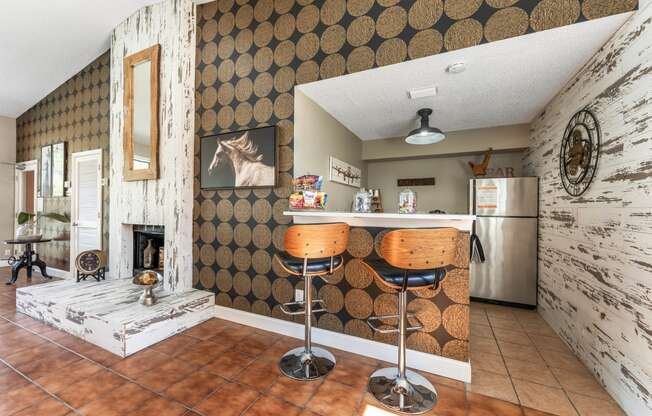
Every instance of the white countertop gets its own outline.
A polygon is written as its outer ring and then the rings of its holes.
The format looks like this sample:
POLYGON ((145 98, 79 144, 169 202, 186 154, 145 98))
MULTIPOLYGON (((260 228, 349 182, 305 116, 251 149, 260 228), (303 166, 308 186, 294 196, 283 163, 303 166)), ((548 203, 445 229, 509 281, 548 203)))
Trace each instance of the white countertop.
POLYGON ((470 232, 473 222, 477 218, 473 215, 428 214, 371 213, 340 212, 332 211, 285 211, 284 215, 293 217, 296 224, 308 224, 334 222, 345 222, 352 226, 369 227, 400 228, 420 228, 443 227, 451 227, 470 232))

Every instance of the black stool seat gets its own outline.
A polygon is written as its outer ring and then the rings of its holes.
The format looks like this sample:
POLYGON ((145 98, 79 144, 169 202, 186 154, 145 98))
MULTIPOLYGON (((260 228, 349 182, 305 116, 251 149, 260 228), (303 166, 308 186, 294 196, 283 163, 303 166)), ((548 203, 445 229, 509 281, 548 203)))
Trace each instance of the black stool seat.
MULTIPOLYGON (((436 269, 416 270, 408 270, 407 281, 407 288, 414 288, 432 286, 442 281, 446 273, 446 269, 442 268, 434 268, 436 269)), ((388 283, 395 286, 402 286, 404 282, 405 270, 398 268, 392 266, 383 259, 370 259, 365 261, 370 268, 383 280, 388 283)))
MULTIPOLYGON (((299 275, 303 274, 304 259, 291 256, 286 252, 277 252, 276 254, 286 269, 299 275)), ((331 270, 331 258, 329 257, 322 258, 308 259, 307 262, 307 269, 304 273, 313 274, 329 273, 331 270)), ((333 256, 333 263, 332 265, 333 271, 341 265, 343 260, 341 255, 333 256)))

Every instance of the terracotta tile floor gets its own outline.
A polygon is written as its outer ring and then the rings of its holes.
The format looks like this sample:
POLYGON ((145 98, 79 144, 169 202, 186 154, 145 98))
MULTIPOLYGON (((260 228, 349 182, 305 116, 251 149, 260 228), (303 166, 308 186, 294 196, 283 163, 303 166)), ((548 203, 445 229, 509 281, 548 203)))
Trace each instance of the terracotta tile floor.
MULTIPOLYGON (((45 416, 72 415, 208 415, 382 416, 391 415, 374 402, 365 390, 369 374, 387 363, 332 349, 338 360, 337 368, 322 381, 299 382, 280 376, 276 363, 280 356, 289 349, 299 345, 301 341, 216 319, 212 320, 124 359, 43 324, 15 311, 15 287, 0 286, 0 407, 0 415, 45 416)), ((619 415, 620 410, 588 372, 536 313, 475 303, 471 307, 473 380, 471 385, 427 374, 439 392, 438 406, 428 415, 502 416, 521 415, 619 415)), ((0 281, 9 277, 7 268, 0 270, 0 281)), ((36 274, 32 283, 39 283, 43 280, 36 274)), ((25 286, 25 277, 20 277, 19 286, 25 286)))

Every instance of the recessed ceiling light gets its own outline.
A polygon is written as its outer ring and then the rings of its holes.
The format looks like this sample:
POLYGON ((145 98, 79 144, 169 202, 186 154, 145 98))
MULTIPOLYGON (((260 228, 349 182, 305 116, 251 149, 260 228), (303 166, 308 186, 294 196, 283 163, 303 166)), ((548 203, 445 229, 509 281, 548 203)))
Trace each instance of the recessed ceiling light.
POLYGON ((446 68, 446 72, 452 74, 458 74, 464 72, 466 69, 466 63, 464 62, 458 62, 451 64, 446 68))
POLYGON ((437 89, 434 85, 433 87, 416 88, 408 90, 407 93, 409 99, 418 99, 436 96, 437 94, 437 89))

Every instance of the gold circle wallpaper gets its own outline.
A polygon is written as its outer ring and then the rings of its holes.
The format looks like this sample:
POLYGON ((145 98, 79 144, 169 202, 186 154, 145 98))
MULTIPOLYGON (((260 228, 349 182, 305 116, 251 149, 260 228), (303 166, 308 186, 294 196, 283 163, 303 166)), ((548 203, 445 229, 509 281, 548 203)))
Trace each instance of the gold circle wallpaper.
MULTIPOLYGON (((16 122, 17 131, 16 154, 17 162, 41 159, 41 146, 67 141, 67 159, 72 153, 103 148, 103 177, 108 177, 109 167, 108 149, 109 145, 109 125, 110 53, 107 51, 20 116, 16 122)), ((40 222, 44 235, 65 237, 38 246, 39 253, 48 266, 63 270, 69 270, 69 240, 64 236, 69 235, 69 225, 46 219, 40 222)), ((43 198, 43 212, 70 213, 71 205, 69 196, 43 198)), ((109 191, 106 187, 103 193, 103 229, 102 238, 104 250, 108 250, 109 191)), ((70 178, 71 163, 67 163, 67 178, 70 178)))
MULTIPOLYGON (((195 176, 195 256, 196 287, 216 291, 219 304, 289 320, 280 313, 279 303, 292 300, 294 288, 302 284, 297 278, 288 276, 274 260, 275 251, 283 249, 283 234, 292 220, 282 214, 287 209, 293 171, 293 86, 305 83, 504 39, 634 9, 638 6, 632 1, 606 3, 595 0, 446 0, 329 0, 317 1, 269 0, 247 1, 220 0, 199 6, 198 12, 195 165, 199 164, 199 141, 202 136, 270 125, 279 126, 279 186, 272 190, 238 191, 202 191, 195 176), (202 252, 204 245, 216 250, 214 258, 202 252), (215 227, 202 228, 207 221, 215 227)), ((352 228, 343 268, 325 281, 314 278, 316 291, 326 304, 327 312, 314 317, 316 326, 365 338, 395 343, 395 338, 373 335, 364 321, 370 314, 395 310, 396 294, 375 281, 360 263, 366 258, 377 256, 384 230, 375 228, 352 228)), ((458 249, 458 268, 450 272, 447 281, 437 289, 426 289, 409 295, 410 306, 425 325, 423 330, 410 335, 408 343, 412 348, 461 360, 468 360, 468 235, 458 249)))

